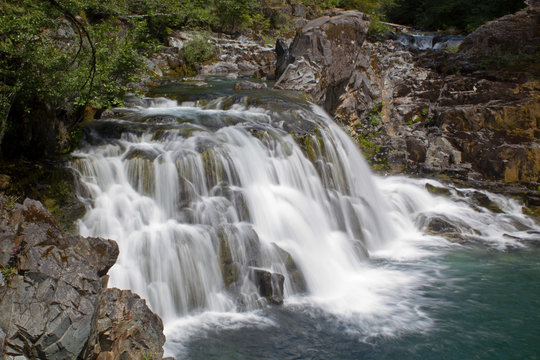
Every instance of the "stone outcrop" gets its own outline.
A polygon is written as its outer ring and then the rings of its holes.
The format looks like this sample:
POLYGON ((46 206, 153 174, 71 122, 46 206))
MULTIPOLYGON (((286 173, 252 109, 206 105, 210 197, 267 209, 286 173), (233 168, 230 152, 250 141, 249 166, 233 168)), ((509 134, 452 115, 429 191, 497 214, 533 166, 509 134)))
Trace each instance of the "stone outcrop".
POLYGON ((84 358, 89 360, 122 359, 161 359, 163 355, 163 346, 165 339, 163 332, 163 325, 161 319, 153 314, 148 308, 145 301, 130 291, 113 288, 104 290, 100 294, 94 319, 92 326, 93 330, 89 339, 86 353, 84 358))
POLYGON ((419 51, 402 45, 397 41, 364 42, 360 33, 367 30, 368 20, 360 15, 351 13, 320 18, 307 24, 287 49, 284 42, 278 43, 278 65, 283 66, 280 60, 290 62, 275 87, 306 91, 320 105, 324 107, 346 126, 375 168, 389 172, 403 172, 429 174, 445 174, 465 180, 501 180, 507 182, 537 182, 540 175, 540 150, 538 125, 540 116, 540 82, 538 78, 538 63, 531 60, 531 53, 537 53, 538 39, 538 2, 531 2, 528 8, 485 25, 466 38, 457 55, 440 50, 419 51), (327 31, 343 15, 359 19, 348 43, 328 40, 327 31), (477 56, 479 52, 486 54, 492 49, 502 49, 511 37, 516 39, 510 52, 511 64, 490 63, 488 59, 477 56))
MULTIPOLYGON (((115 262, 118 255, 118 248, 115 242, 98 238, 86 238, 64 233, 50 213, 39 202, 27 199, 21 206, 12 199, 1 196, 0 201, 0 265, 2 272, 0 287, 0 336, 3 359, 58 359, 81 358, 93 329, 92 324, 98 309, 98 298, 102 295, 107 279, 107 271, 115 262)), ((147 309, 149 316, 156 316, 147 309)), ((115 300, 123 301, 122 297, 115 300)))
POLYGON ((460 52, 472 56, 480 57, 487 56, 497 56, 503 54, 512 54, 535 55, 539 49, 540 43, 540 6, 538 1, 531 1, 528 7, 521 10, 514 14, 507 15, 495 20, 488 22, 466 37, 460 47, 460 52))
MULTIPOLYGON (((358 50, 364 41, 371 21, 369 16, 357 11, 338 11, 308 22, 297 34, 288 50, 280 51, 281 57, 277 60, 282 68, 284 63, 288 64, 276 83, 275 87, 279 89, 287 89, 304 91, 310 95, 314 101, 325 106, 326 110, 333 110, 339 97, 343 94, 345 86, 349 80, 357 62, 358 50)), ((278 43, 282 48, 284 43, 278 43)))

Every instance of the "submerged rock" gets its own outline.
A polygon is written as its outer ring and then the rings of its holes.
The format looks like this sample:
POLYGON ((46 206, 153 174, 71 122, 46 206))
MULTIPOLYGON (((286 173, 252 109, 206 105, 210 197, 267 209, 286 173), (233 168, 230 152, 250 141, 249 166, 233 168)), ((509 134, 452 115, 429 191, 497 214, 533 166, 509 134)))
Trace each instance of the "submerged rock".
POLYGON ((234 85, 234 90, 245 90, 262 89, 266 89, 267 87, 268 86, 264 83, 259 83, 248 81, 240 81, 234 85))

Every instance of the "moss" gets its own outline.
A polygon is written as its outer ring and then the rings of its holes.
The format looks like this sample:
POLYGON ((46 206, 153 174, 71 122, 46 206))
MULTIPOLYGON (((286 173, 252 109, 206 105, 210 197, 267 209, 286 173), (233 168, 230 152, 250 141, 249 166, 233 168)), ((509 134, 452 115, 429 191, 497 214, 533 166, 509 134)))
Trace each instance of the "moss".
POLYGON ((357 140, 362 150, 364 156, 372 168, 373 170, 380 171, 387 170, 390 166, 386 155, 379 145, 373 142, 375 134, 369 133, 360 133, 357 138, 357 140))
POLYGON ((85 207, 79 200, 76 195, 77 180, 72 172, 67 166, 67 158, 60 158, 58 159, 40 163, 32 163, 22 160, 14 162, 0 164, 0 172, 9 176, 10 180, 10 184, 8 188, 4 189, 4 193, 9 196, 20 199, 29 198, 37 200, 43 203, 45 207, 49 210, 63 230, 70 232, 75 231, 74 221, 83 216, 85 212, 85 207))
POLYGON ((237 282, 240 274, 237 264, 233 261, 232 254, 227 236, 224 231, 220 231, 219 234, 220 239, 219 248, 219 259, 220 267, 224 283, 227 288, 231 287, 231 286, 237 282))
POLYGON ((451 194, 449 189, 438 187, 428 183, 427 182, 425 186, 428 191, 433 194, 440 195, 448 196, 451 194))
POLYGON ((535 217, 540 223, 540 207, 534 206, 526 206, 528 207, 523 207, 522 210, 523 214, 533 217, 535 217))

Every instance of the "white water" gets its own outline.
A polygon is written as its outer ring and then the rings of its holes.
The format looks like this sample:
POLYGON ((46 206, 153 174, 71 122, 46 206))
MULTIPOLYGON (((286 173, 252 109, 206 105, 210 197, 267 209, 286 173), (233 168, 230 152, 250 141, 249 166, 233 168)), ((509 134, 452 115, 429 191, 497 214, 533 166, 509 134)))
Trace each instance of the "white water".
POLYGON ((115 239, 120 245, 120 257, 110 272, 110 286, 131 289, 141 295, 164 320, 169 349, 176 349, 193 334, 212 328, 243 326, 275 326, 271 320, 264 320, 258 309, 264 308, 266 301, 259 294, 251 272, 254 267, 285 275, 284 294, 285 306, 307 306, 323 309, 361 327, 364 333, 390 335, 403 331, 418 331, 428 328, 432 321, 415 304, 419 286, 431 280, 426 271, 406 264, 436 256, 447 246, 460 246, 441 237, 423 233, 431 218, 445 218, 456 226, 461 237, 490 244, 496 247, 521 246, 529 239, 538 238, 540 228, 532 221, 521 214, 521 204, 498 195, 484 193, 504 211, 500 215, 472 205, 467 196, 477 190, 452 188, 450 197, 432 195, 425 188, 426 183, 446 188, 433 180, 415 180, 402 177, 379 178, 372 175, 355 145, 319 108, 302 105, 286 107, 233 105, 230 110, 222 110, 223 98, 202 106, 192 102, 181 106, 170 100, 155 101, 151 108, 125 109, 123 118, 103 122, 110 128, 119 127, 125 130, 119 138, 101 139, 109 132, 96 128, 94 145, 77 152, 74 164, 89 192, 89 211, 79 224, 81 234, 115 239), (319 135, 303 137, 307 150, 301 149, 291 135, 287 122, 315 126, 319 135), (288 253, 303 276, 307 288, 302 289, 287 258, 288 253), (229 250, 233 265, 224 268, 223 261, 229 250))

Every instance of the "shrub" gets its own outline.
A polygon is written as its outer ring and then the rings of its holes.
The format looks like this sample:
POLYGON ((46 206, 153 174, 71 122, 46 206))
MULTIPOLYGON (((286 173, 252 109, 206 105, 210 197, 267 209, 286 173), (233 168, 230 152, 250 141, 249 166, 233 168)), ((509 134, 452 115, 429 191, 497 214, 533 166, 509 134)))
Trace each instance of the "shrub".
POLYGON ((189 65, 193 67, 196 67, 209 60, 213 58, 215 54, 215 47, 209 42, 210 38, 208 34, 204 33, 204 34, 196 36, 184 46, 183 50, 183 54, 184 58, 189 65))

